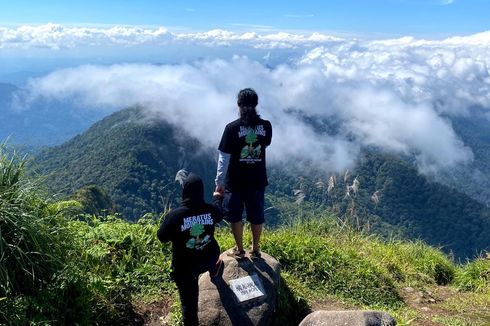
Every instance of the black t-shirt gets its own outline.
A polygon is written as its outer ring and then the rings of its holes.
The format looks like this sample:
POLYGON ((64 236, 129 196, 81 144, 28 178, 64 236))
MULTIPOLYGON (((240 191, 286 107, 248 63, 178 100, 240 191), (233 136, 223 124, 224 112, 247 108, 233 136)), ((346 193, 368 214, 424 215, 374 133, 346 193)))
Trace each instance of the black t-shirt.
POLYGON ((215 224, 222 220, 222 214, 218 207, 214 205, 204 203, 198 207, 192 207, 182 206, 170 211, 164 219, 158 232, 158 238, 163 242, 171 241, 173 254, 172 257, 173 271, 180 273, 198 274, 204 272, 206 267, 216 262, 219 256, 220 252, 219 246, 214 237, 215 224))
POLYGON ((232 191, 236 191, 248 189, 259 189, 268 185, 266 169, 266 147, 270 145, 272 136, 272 127, 270 122, 259 118, 253 126, 246 126, 240 118, 226 125, 219 147, 220 151, 231 155, 226 178, 226 188, 232 191))

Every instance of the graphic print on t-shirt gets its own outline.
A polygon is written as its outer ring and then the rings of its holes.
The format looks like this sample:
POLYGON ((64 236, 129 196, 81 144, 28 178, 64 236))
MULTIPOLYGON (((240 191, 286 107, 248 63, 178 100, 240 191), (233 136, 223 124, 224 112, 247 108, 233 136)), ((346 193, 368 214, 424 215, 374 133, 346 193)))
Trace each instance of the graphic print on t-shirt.
POLYGON ((214 223, 210 213, 197 216, 187 217, 189 218, 184 218, 183 224, 181 227, 181 231, 184 231, 190 228, 189 232, 192 237, 186 242, 186 247, 190 249, 202 250, 210 241, 210 236, 207 234, 201 238, 205 231, 204 225, 213 225, 214 223))
POLYGON ((246 145, 242 148, 240 155, 240 159, 239 161, 244 163, 251 164, 263 161, 260 157, 262 151, 262 147, 259 143, 258 146, 254 147, 254 143, 258 142, 258 135, 265 136, 266 134, 265 130, 263 125, 259 125, 254 128, 256 129, 240 126, 239 136, 240 138, 245 136, 245 141, 246 145))

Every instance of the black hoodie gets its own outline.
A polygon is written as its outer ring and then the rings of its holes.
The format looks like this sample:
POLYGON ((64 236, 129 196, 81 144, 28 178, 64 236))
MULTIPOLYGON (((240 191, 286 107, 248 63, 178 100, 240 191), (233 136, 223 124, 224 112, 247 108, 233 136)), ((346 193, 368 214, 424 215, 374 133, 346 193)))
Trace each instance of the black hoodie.
POLYGON ((175 273, 187 273, 198 274, 204 272, 217 261, 220 253, 219 245, 214 237, 214 225, 222 220, 222 214, 218 206, 209 204, 204 201, 203 183, 200 177, 190 172, 183 186, 182 201, 181 206, 170 211, 165 217, 157 234, 160 241, 165 242, 171 241, 173 254, 172 257, 172 265, 175 273))

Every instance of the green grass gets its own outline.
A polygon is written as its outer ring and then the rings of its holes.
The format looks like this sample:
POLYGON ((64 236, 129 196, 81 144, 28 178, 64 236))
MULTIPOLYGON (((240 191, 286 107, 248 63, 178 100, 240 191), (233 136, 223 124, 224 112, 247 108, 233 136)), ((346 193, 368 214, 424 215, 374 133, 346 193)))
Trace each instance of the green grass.
MULTIPOLYGON (((303 219, 277 229, 267 230, 263 234, 262 249, 279 260, 283 269, 283 277, 288 288, 288 300, 294 303, 307 302, 307 307, 316 302, 320 302, 327 296, 347 306, 363 309, 379 309, 389 311, 397 320, 400 325, 409 325, 417 316, 417 312, 407 307, 399 293, 402 287, 411 286, 418 288, 449 284, 453 282, 457 268, 455 264, 439 250, 419 241, 411 242, 395 240, 385 241, 373 236, 366 235, 340 226, 337 219, 329 213, 314 211, 313 215, 306 214, 302 208, 303 219)), ((233 240, 226 228, 218 232, 218 240, 224 249, 233 246, 233 240)), ((297 320, 296 311, 305 312, 309 309, 286 309, 277 315, 285 314, 284 320, 297 320)), ((245 233, 245 243, 250 242, 250 231, 245 233)), ((287 208, 288 214, 292 214, 291 206, 287 208)))
POLYGON ((468 291, 484 292, 488 292, 490 288, 490 260, 488 256, 484 258, 479 258, 462 266, 456 274, 455 283, 460 289, 468 291))
POLYGON ((111 215, 103 220, 91 216, 85 221, 70 221, 70 227, 75 235, 76 246, 80 248, 80 252, 74 253, 83 263, 84 272, 103 282, 120 282, 129 286, 137 295, 149 295, 153 294, 154 289, 162 285, 170 283, 170 246, 161 244, 156 237, 157 226, 153 220, 142 220, 138 223, 130 223, 111 215))
POLYGON ((132 302, 135 298, 161 295, 162 291, 168 293, 174 292, 169 276, 170 266, 170 246, 162 246, 156 238, 157 221, 151 218, 141 219, 141 223, 128 223, 114 216, 109 216, 104 219, 79 215, 80 206, 76 201, 55 202, 43 196, 36 185, 23 176, 26 159, 13 154, 6 154, 0 145, 0 324, 24 325, 29 324, 49 325, 106 323, 126 324, 133 314, 132 302))
MULTIPOLYGON (((383 241, 377 238, 338 227, 335 219, 327 214, 314 220, 307 220, 275 230, 265 230, 261 248, 279 260, 283 268, 282 275, 283 284, 279 290, 278 315, 278 324, 295 325, 309 312, 312 304, 328 297, 351 307, 386 310, 396 317, 400 325, 408 325, 417 314, 405 305, 399 294, 401 287, 410 285, 415 287, 434 286, 438 284, 455 283, 461 272, 450 260, 439 251, 419 242, 383 241)), ((170 246, 159 243, 155 236, 159 221, 152 217, 143 219, 138 223, 129 223, 114 216, 99 218, 86 216, 84 220, 72 220, 66 223, 66 231, 72 236, 72 245, 66 254, 67 265, 51 285, 56 295, 60 295, 85 314, 67 313, 56 320, 77 320, 87 324, 95 320, 125 324, 131 313, 131 303, 142 300, 153 300, 165 295, 177 299, 174 286, 170 279, 170 246), (79 296, 71 300, 68 292, 79 296)), ((233 240, 228 228, 220 228, 216 235, 223 250, 233 246, 233 240)), ((54 316, 61 311, 59 304, 57 308, 39 307, 37 320, 41 321, 43 316, 54 316)), ((179 324, 179 306, 177 300, 172 308, 174 324, 179 324)), ((17 309, 29 306, 28 296, 24 296, 24 301, 17 302, 17 309)), ((248 230, 244 241, 251 241, 248 230)), ((48 302, 56 302, 55 298, 48 298, 48 302)), ((480 280, 474 274, 472 280, 480 280)))
POLYGON ((53 281, 58 273, 63 269, 66 262, 65 253, 70 248, 70 240, 65 231, 66 227, 66 220, 59 215, 55 207, 41 197, 38 193, 36 185, 24 178, 26 159, 15 154, 7 154, 4 145, 0 145, 0 299, 0 322, 5 321, 22 324, 31 319, 26 312, 33 307, 37 306, 43 294, 48 292, 53 281))
MULTIPOLYGON (((76 201, 55 202, 41 195, 35 186, 23 177, 25 159, 0 153, 0 324, 24 325, 103 324, 125 325, 135 318, 134 304, 164 298, 173 298, 171 323, 178 324, 181 319, 175 287, 170 278, 171 246, 157 241, 156 234, 160 221, 158 216, 146 215, 136 223, 131 223, 113 215, 98 217, 80 214, 80 206, 76 201)), ((316 305, 321 305, 329 301, 351 308, 386 310, 392 314, 400 325, 412 325, 414 320, 423 320, 416 310, 406 305, 401 295, 401 288, 408 286, 420 289, 448 285, 459 295, 448 299, 441 309, 451 313, 436 315, 433 320, 444 325, 486 324, 490 320, 490 259, 481 258, 460 266, 455 264, 439 250, 417 241, 387 241, 355 231, 341 223, 337 218, 322 209, 276 199, 271 201, 283 225, 275 229, 266 229, 263 236, 262 249, 280 261, 282 268, 282 281, 278 297, 278 325, 296 325, 316 305)), ((217 230, 217 238, 223 251, 235 245, 229 230, 226 226, 217 230)), ((245 241, 250 242, 250 232, 246 231, 245 241)))
POLYGON ((490 325, 490 297, 489 293, 461 292, 458 295, 448 299, 443 305, 444 308, 451 312, 451 316, 445 316, 443 321, 444 325, 479 325, 483 326, 490 325))

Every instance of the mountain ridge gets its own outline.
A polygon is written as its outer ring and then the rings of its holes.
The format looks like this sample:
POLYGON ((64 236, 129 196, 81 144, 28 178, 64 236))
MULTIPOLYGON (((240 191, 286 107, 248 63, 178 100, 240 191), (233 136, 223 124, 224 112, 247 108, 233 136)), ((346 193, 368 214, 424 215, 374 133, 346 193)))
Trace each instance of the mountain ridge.
POLYGON ((69 195, 77 189, 90 184, 95 184, 108 191, 123 215, 133 220, 147 212, 160 213, 171 202, 176 202, 179 191, 174 180, 175 172, 182 168, 188 168, 201 174, 205 180, 209 181, 212 175, 203 168, 203 164, 212 164, 212 159, 201 154, 197 140, 188 140, 182 144, 171 126, 164 121, 140 123, 145 117, 141 108, 130 108, 111 115, 97 122, 85 132, 58 146, 42 151, 36 159, 36 165, 42 175, 47 173, 51 188, 63 195, 69 195), (165 160, 169 155, 173 156, 171 160, 165 160))
MULTIPOLYGON (((456 258, 474 257, 490 246, 490 242, 485 235, 490 231, 490 213, 482 204, 451 188, 429 180, 418 172, 414 166, 394 155, 373 151, 365 151, 358 166, 344 182, 338 174, 337 187, 328 195, 328 174, 300 174, 288 173, 276 166, 271 167, 267 203, 268 220, 275 224, 287 223, 271 209, 275 197, 299 202, 305 200, 336 212, 343 221, 361 229, 372 231, 389 237, 395 234, 402 238, 421 239, 432 245, 443 247, 446 252, 452 252, 456 258), (346 190, 354 180, 354 175, 360 184, 358 192, 347 195, 346 190), (374 203, 372 197, 375 192, 379 193, 379 203, 374 203)), ((174 180, 175 172, 184 167, 203 176, 208 196, 212 190, 216 166, 214 153, 204 150, 197 139, 191 138, 164 121, 147 119, 143 108, 136 107, 117 112, 99 121, 86 131, 63 144, 43 151, 36 159, 36 164, 41 173, 47 175, 47 182, 52 191, 67 196, 90 184, 95 184, 107 191, 114 201, 119 212, 128 219, 135 220, 146 213, 159 214, 179 201, 180 189, 174 180)))

